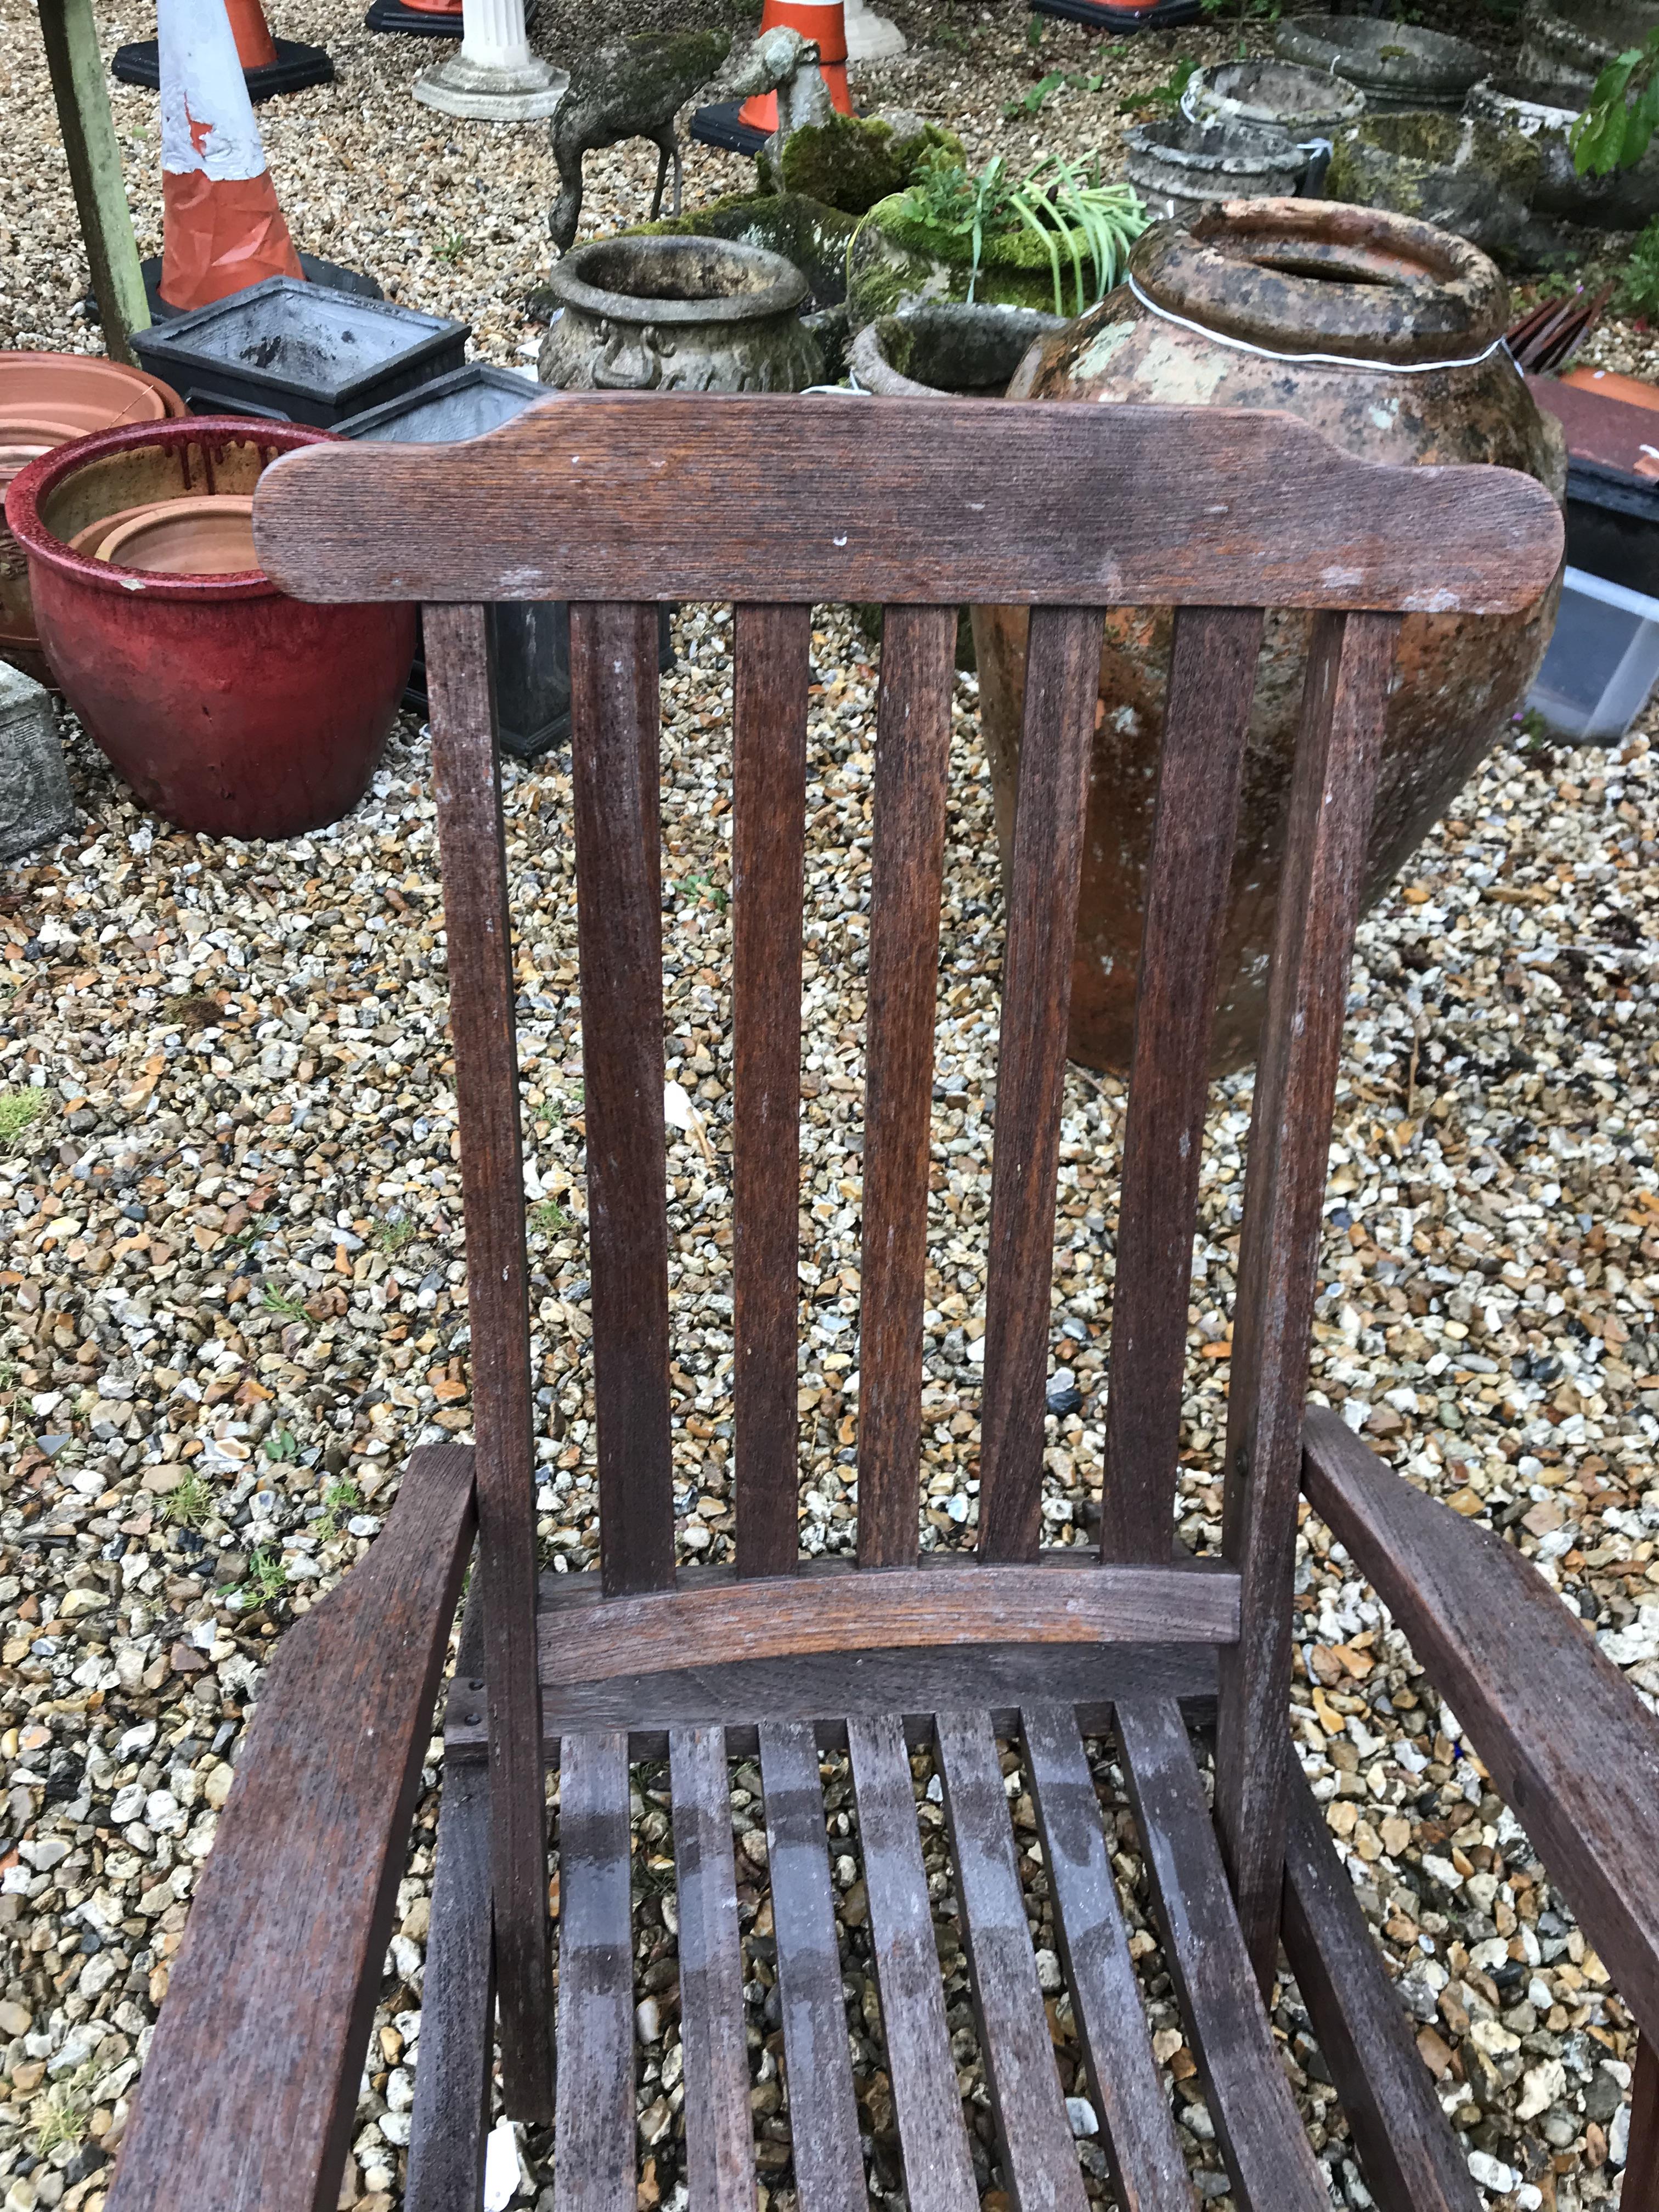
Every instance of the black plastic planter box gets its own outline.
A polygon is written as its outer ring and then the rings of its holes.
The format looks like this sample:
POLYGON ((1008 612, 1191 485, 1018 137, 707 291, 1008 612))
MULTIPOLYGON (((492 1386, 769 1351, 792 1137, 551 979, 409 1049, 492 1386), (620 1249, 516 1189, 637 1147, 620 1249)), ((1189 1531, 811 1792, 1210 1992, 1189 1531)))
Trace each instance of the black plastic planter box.
POLYGON ((1203 11, 1202 0, 1146 0, 1146 4, 1123 6, 1106 5, 1106 0, 1029 0, 1034 13, 1075 21, 1115 33, 1146 29, 1164 29, 1198 21, 1203 11))
MULTIPOLYGON (((570 714, 568 609, 565 603, 535 601, 494 605, 488 613, 495 667, 498 733, 502 750, 521 759, 533 758, 568 738, 570 714)), ((337 425, 343 436, 388 442, 442 442, 478 437, 552 394, 548 387, 523 374, 474 363, 337 425)), ((406 697, 418 709, 427 707, 424 657, 418 650, 406 697)), ((666 607, 660 610, 660 666, 665 671, 674 665, 666 607)))
MULTIPOLYGON (((383 299, 382 287, 372 276, 307 253, 298 255, 303 276, 307 283, 362 298, 383 299)), ((142 261, 141 267, 152 325, 176 320, 191 310, 174 307, 161 298, 160 289, 164 267, 163 256, 156 255, 142 261)))
MULTIPOLYGON (((256 103, 275 95, 331 82, 334 76, 333 61, 321 46, 276 38, 276 63, 243 71, 251 100, 256 103)), ((153 89, 160 88, 158 40, 152 40, 118 46, 112 58, 112 74, 118 81, 153 89)))
POLYGON ((1528 386, 1540 408, 1555 416, 1562 428, 1570 455, 1565 508, 1566 557, 1571 567, 1651 597, 1659 597, 1659 482, 1636 471, 1639 464, 1653 465, 1659 450, 1659 410, 1636 405, 1590 386, 1562 384, 1552 377, 1528 376, 1528 386))
POLYGON ((740 120, 741 100, 707 104, 694 112, 690 129, 692 139, 718 149, 746 155, 757 155, 768 140, 769 134, 740 120))
POLYGON ((280 276, 135 335, 132 343, 143 366, 179 390, 193 412, 248 415, 329 428, 461 367, 470 327, 399 306, 280 276))

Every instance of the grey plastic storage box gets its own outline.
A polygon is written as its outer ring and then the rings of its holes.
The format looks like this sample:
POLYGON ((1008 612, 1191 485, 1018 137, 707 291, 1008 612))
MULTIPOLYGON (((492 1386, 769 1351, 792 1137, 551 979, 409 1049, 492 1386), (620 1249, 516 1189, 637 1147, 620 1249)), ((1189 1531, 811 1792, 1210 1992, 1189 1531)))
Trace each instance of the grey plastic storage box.
POLYGON ((1527 702, 1556 734, 1584 742, 1613 742, 1622 738, 1645 704, 1659 674, 1659 599, 1570 566, 1566 568, 1555 631, 1527 702))
MULTIPOLYGON (((494 605, 486 615, 495 655, 498 736, 503 750, 520 759, 533 758, 568 738, 570 714, 568 607, 562 602, 533 601, 494 605)), ((557 395, 526 374, 472 363, 338 425, 341 434, 356 439, 393 442, 459 441, 483 434, 538 402, 557 395)), ((426 707, 424 656, 418 651, 407 695, 411 705, 426 707)), ((665 672, 674 665, 667 610, 660 609, 660 665, 665 672)))
POLYGON ((330 428, 461 367, 470 326, 414 311, 388 301, 362 296, 280 276, 132 336, 143 366, 179 390, 194 413, 246 415, 330 428))

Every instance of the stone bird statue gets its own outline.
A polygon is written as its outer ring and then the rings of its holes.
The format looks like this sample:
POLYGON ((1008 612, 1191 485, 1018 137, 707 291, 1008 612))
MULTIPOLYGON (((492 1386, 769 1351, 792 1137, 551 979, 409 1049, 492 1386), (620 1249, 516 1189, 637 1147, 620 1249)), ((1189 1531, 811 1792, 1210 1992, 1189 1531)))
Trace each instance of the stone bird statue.
POLYGON ((680 212, 683 176, 682 155, 673 122, 679 110, 720 66, 730 49, 729 35, 714 30, 645 34, 605 42, 571 68, 569 85, 551 121, 551 143, 562 186, 549 217, 550 234, 562 252, 574 240, 583 196, 582 162, 586 153, 635 137, 651 139, 659 149, 659 164, 650 217, 658 218, 671 162, 674 178, 672 212, 680 212))

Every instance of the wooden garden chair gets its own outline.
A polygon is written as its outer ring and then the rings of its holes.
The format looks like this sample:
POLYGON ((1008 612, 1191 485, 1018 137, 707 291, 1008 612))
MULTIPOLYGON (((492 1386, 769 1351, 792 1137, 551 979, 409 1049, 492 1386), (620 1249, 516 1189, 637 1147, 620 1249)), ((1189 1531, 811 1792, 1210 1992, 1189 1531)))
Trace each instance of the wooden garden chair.
MULTIPOLYGON (((1345 457, 1287 416, 1211 410, 790 398, 567 397, 462 447, 320 447, 278 461, 255 505, 261 558, 299 596, 424 602, 471 1294, 475 1450, 441 1447, 411 1457, 394 1513, 366 1559, 284 1639, 202 1879, 120 2156, 109 2212, 333 2212, 454 1607, 478 1544, 447 1741, 406 2198, 412 2212, 465 2212, 477 2203, 497 2033, 504 2108, 522 2120, 555 2120, 557 2212, 634 2212, 637 2143, 629 1865, 630 1761, 670 1760, 690 2203, 753 2212, 754 2145, 727 1762, 757 1753, 763 1784, 793 2176, 803 2212, 866 2203, 818 1765, 849 1749, 887 2064, 911 2212, 963 2212, 977 2201, 951 2052, 906 1742, 931 1744, 942 1782, 1002 2185, 1020 2212, 1085 2203, 1029 1932, 997 1741, 1012 1739, 1036 1806, 1070 2000, 1121 2203, 1147 2211, 1194 2204, 1139 1994, 1085 1736, 1110 1733, 1125 1776, 1170 1971, 1237 2203, 1256 2212, 1326 2212, 1327 2184, 1301 2127, 1259 1987, 1284 1946, 1346 2113, 1373 2197, 1389 2208, 1474 2208, 1476 2194, 1286 1726, 1298 1492, 1385 1600, 1616 1977, 1635 2018, 1659 2033, 1659 1730, 1633 1692, 1519 1554, 1376 1461, 1334 1415, 1304 1410, 1328 1131, 1383 703, 1401 614, 1530 607, 1560 558, 1560 520, 1534 482, 1489 469, 1392 471, 1345 457), (601 1563, 538 1578, 508 889, 493 744, 484 605, 514 597, 572 602, 574 824, 582 1001, 601 1563), (665 1198, 657 601, 733 601, 735 1568, 676 1565, 665 1198), (1074 909, 1104 608, 1174 605, 1168 734, 1161 768, 1116 1244, 1107 1474, 1100 1550, 1040 1547, 1044 1382, 1074 909), (994 601, 1032 607, 1018 825, 1007 894, 975 1555, 920 1549, 921 1380, 933 1048, 956 605, 994 601), (872 820, 855 1560, 798 1558, 798 1112, 811 606, 815 601, 885 605, 872 820), (1196 1559, 1171 1540, 1194 1224, 1206 1093, 1206 1036, 1263 609, 1314 611, 1268 1012, 1256 1084, 1234 1334, 1221 1558, 1196 1559), (557 1996, 553 1990, 545 1773, 559 1767, 557 1996), (1189 1727, 1213 1719, 1212 1818, 1189 1727)), ((1651 2064, 1640 2068, 1626 2212, 1653 2205, 1651 2064)))

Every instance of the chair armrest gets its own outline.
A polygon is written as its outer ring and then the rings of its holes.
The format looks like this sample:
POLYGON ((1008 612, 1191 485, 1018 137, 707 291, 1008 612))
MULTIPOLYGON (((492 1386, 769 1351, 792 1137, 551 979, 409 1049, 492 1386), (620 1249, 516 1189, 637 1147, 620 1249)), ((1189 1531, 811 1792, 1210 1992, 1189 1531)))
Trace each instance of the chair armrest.
POLYGON ((471 1450, 443 1445, 412 1454, 392 1515, 364 1560, 288 1632, 273 1662, 196 1894, 118 2163, 106 2212, 334 2212, 429 1727, 474 1523, 471 1450))
POLYGON ((1514 1547, 1416 1489, 1368 1450, 1333 1412, 1310 1408, 1304 1436, 1304 1492, 1391 1613, 1561 1888, 1646 2034, 1659 2037, 1659 1723, 1557 1595, 1514 1547))

